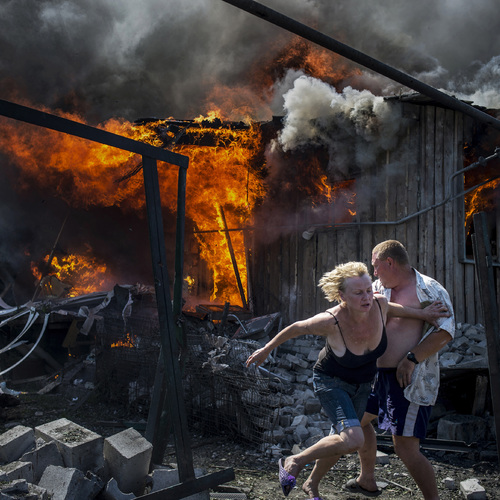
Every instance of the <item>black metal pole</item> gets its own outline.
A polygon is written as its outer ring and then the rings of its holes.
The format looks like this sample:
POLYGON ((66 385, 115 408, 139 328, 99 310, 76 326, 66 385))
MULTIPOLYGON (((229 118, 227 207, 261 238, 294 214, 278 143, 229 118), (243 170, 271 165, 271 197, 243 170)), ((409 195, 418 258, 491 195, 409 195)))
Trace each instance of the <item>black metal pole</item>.
POLYGON ((185 228, 186 185, 187 183, 187 165, 183 168, 179 168, 178 177, 177 202, 176 244, 175 261, 174 292, 173 311, 177 329, 179 342, 183 347, 185 343, 182 331, 179 325, 178 321, 182 311, 183 274, 184 254, 185 228))
POLYGON ((0 99, 0 114, 10 118, 64 133, 142 155, 179 166, 183 165, 188 158, 182 155, 157 147, 84 124, 24 106, 0 99))
POLYGON ((479 121, 484 122, 493 127, 500 130, 500 121, 476 108, 442 92, 422 82, 407 74, 381 62, 328 36, 253 0, 223 0, 223 1, 248 12, 299 36, 349 59, 363 66, 433 99, 445 106, 470 116, 479 121))
POLYGON ((483 211, 473 215, 474 225, 473 246, 476 274, 478 281, 485 326, 487 342, 490 387, 495 425, 498 456, 500 457, 500 330, 497 301, 490 243, 487 227, 486 215, 483 211))
MULTIPOLYGON (((161 347, 156 370, 155 379, 146 430, 146 437, 153 445, 152 464, 161 464, 165 453, 172 428, 172 417, 168 401, 171 396, 167 382, 165 370, 163 349, 161 347)), ((184 255, 185 223, 186 185, 187 165, 179 167, 178 175, 176 241, 175 264, 173 311, 177 340, 180 347, 184 347, 186 342, 179 320, 182 310, 183 269, 184 255)))
POLYGON ((164 357, 165 371, 169 394, 169 408, 173 423, 176 453, 178 465, 180 482, 193 481, 195 477, 191 447, 187 424, 186 414, 180 367, 178 357, 178 345, 174 322, 167 267, 160 193, 156 160, 143 155, 143 170, 150 238, 154 280, 159 319, 161 348, 164 357))

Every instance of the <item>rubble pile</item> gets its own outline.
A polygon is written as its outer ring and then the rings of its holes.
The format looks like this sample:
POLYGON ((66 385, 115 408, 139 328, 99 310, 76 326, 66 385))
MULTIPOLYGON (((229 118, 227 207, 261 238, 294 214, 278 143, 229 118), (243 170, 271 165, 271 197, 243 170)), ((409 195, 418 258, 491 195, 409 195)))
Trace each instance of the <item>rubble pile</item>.
POLYGON ((443 368, 488 368, 487 343, 485 329, 481 324, 472 325, 465 323, 458 323, 456 326, 455 338, 444 347, 440 354, 440 366, 443 368))
POLYGON ((165 467, 155 467, 153 471, 149 472, 153 446, 135 429, 129 428, 105 439, 100 435, 64 418, 34 428, 18 425, 0 435, 0 497, 4 500, 21 498, 31 500, 77 500, 82 499, 131 500, 139 496, 161 490, 178 483, 178 470, 165 467))

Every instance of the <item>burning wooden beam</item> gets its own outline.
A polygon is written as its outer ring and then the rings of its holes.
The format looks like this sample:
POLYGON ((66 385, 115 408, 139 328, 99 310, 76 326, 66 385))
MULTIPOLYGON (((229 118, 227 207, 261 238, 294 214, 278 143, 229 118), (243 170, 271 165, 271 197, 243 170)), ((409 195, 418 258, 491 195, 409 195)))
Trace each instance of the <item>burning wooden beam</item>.
POLYGON ((224 227, 225 236, 228 247, 230 253, 231 259, 237 282, 238 288, 242 302, 243 308, 246 309, 247 305, 245 294, 242 284, 233 248, 229 232, 225 216, 222 206, 219 206, 219 209, 223 223, 224 227))

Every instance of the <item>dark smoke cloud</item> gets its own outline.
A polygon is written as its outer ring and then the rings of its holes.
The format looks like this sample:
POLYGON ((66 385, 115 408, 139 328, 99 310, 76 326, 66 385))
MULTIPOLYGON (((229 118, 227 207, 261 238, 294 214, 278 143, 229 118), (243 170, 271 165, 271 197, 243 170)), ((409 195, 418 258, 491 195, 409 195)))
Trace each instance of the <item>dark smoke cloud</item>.
MULTIPOLYGON (((85 2, 74 0, 13 0, 0 2, 0 80, 5 98, 27 98, 35 104, 79 112, 91 122, 119 116, 131 120, 145 116, 189 118, 205 112, 204 106, 216 86, 238 87, 247 83, 249 69, 278 45, 291 37, 285 31, 219 0, 119 0, 96 0, 85 2)), ((498 6, 496 0, 470 0, 403 2, 392 0, 367 1, 293 0, 268 0, 261 3, 299 20, 357 49, 440 88, 475 96, 476 104, 489 106, 498 91, 498 79, 482 81, 480 88, 469 88, 484 66, 499 67, 500 41, 498 6)), ((398 85, 370 74, 364 82, 370 82, 372 91, 397 91, 398 85)), ((271 114, 280 112, 279 98, 274 109, 259 109, 257 119, 269 119, 271 114)))
MULTIPOLYGON (((370 166, 379 152, 391 147, 379 139, 392 140, 398 133, 388 129, 388 107, 378 96, 399 93, 402 86, 379 75, 364 70, 335 88, 311 79, 298 66, 259 86, 253 81, 258 69, 263 81, 268 63, 293 40, 294 35, 219 0, 4 0, 0 2, 0 98, 79 114, 91 125, 116 117, 132 121, 144 117, 191 119, 206 113, 225 96, 238 97, 242 107, 248 105, 253 120, 270 120, 273 115, 285 115, 284 128, 279 138, 282 149, 291 150, 310 140, 328 149, 336 159, 329 173, 342 179, 343 167, 350 162, 370 166), (368 130, 351 138, 334 136, 328 145, 326 129, 337 120, 345 120, 344 135, 362 126, 367 116, 379 133, 370 135, 368 130), (321 115, 312 117, 313 103, 328 99, 321 115), (344 102, 360 113, 338 114, 344 102), (309 137, 311 120, 318 126, 316 135, 309 137)), ((486 107, 500 108, 500 40, 498 0, 421 0, 415 3, 392 0, 264 0, 260 2, 437 88, 486 107)), ((52 247, 66 210, 61 201, 48 199, 41 193, 18 194, 5 181, 7 169, 12 179, 16 177, 7 158, 1 156, 3 210, 0 219, 0 260, 12 264, 12 273, 29 268, 30 259, 43 257, 52 247)), ((94 226, 86 213, 71 213, 71 223, 84 241, 104 239, 116 225, 115 247, 128 248, 148 268, 147 257, 138 243, 147 239, 141 220, 127 220, 128 241, 122 241, 120 214, 99 215, 94 226)), ((288 206, 277 209, 274 196, 272 208, 265 202, 260 217, 275 236, 292 220, 288 206)), ((295 179, 286 161, 270 153, 269 192, 285 193, 283 179, 295 179)), ((310 215, 310 203, 296 213, 298 218, 313 222, 322 217, 320 206, 310 215)), ((243 119, 237 108, 233 112, 229 119, 243 119)), ((27 278, 29 293, 33 285, 30 273, 27 278)), ((119 249, 112 247, 110 253, 117 256, 119 249)), ((139 271, 137 281, 145 274, 139 271)))

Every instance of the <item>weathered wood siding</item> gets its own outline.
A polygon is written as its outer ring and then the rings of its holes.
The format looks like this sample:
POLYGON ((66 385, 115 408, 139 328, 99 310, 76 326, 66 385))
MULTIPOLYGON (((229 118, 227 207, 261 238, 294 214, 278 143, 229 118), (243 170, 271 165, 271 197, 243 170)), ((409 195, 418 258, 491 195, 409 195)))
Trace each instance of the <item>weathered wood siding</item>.
MULTIPOLYGON (((396 149, 387 153, 374 170, 361 173, 356 179, 357 205, 356 225, 317 230, 309 241, 302 237, 303 226, 268 245, 252 248, 251 278, 255 314, 262 315, 280 311, 286 324, 324 310, 328 305, 317 285, 321 276, 338 264, 352 260, 359 260, 368 264, 370 269, 371 250, 375 244, 386 239, 398 239, 407 247, 412 264, 420 271, 435 278, 446 287, 453 301, 457 322, 482 323, 482 316, 473 263, 463 262, 463 231, 464 219, 463 198, 458 198, 400 223, 398 221, 440 203, 449 195, 450 176, 463 168, 463 148, 471 133, 473 121, 457 112, 426 104, 402 103, 403 111, 409 122, 405 136, 396 149)), ((463 178, 461 174, 454 179, 455 192, 463 188, 463 178)))

